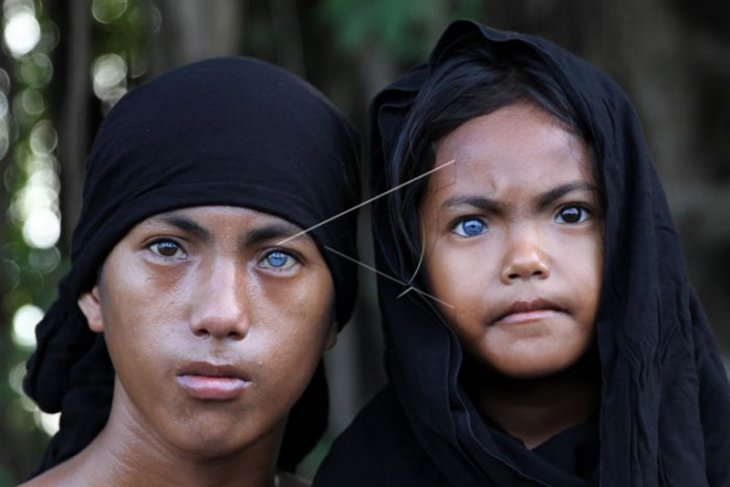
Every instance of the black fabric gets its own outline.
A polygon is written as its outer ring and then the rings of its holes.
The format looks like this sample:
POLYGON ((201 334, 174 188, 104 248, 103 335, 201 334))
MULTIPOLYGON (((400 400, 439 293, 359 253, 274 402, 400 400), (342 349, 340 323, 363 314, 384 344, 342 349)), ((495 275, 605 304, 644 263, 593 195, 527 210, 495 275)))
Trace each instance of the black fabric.
MULTIPOLYGON (((306 229, 353 207, 359 200, 357 157, 359 153, 358 135, 333 106, 311 86, 282 69, 258 60, 243 58, 215 58, 173 70, 131 91, 112 109, 98 133, 86 164, 82 214, 73 237, 72 268, 60 284, 58 298, 37 328, 37 349, 30 359, 24 388, 45 412, 62 412, 60 432, 53 438, 41 466, 42 472, 76 453, 97 435, 108 417, 114 374, 102 336, 91 332, 76 302, 81 293, 93 287, 100 267, 110 250, 135 224, 152 215, 177 208, 207 205, 228 205, 246 207, 279 216, 306 229)), ((356 292, 356 269, 346 260, 324 249, 328 246, 346 255, 356 256, 356 212, 352 212, 310 230, 334 278, 336 293, 336 315, 340 326, 349 320, 356 292)), ((328 399, 325 379, 321 365, 304 395, 294 407, 278 463, 291 470, 320 437, 326 425, 328 399)))
MULTIPOLYGON (((707 322, 685 274, 682 254, 666 200, 649 156, 635 112, 622 90, 606 75, 545 40, 515 33, 497 31, 470 21, 458 21, 449 26, 436 45, 428 63, 408 73, 379 93, 371 108, 372 194, 386 191, 385 175, 403 126, 418 93, 434 69, 460 49, 476 44, 507 56, 517 52, 537 57, 543 68, 565 91, 579 118, 585 123, 606 195, 605 224, 605 267, 600 306, 596 323, 600 365, 601 395, 598 427, 600 463, 597 478, 602 487, 726 487, 730 485, 730 386, 707 322)), ((458 381, 463 354, 456 337, 445 325, 432 302, 413 291, 400 296, 404 287, 379 276, 378 291, 386 343, 386 360, 390 383, 335 443, 314 482, 315 487, 414 486, 422 487, 549 486, 557 487, 595 485, 595 480, 581 479, 582 466, 569 467, 546 451, 513 450, 481 418, 458 381)), ((408 283, 411 270, 384 199, 374 202, 373 231, 377 269, 408 283)), ((591 433, 571 439, 569 430, 558 440, 560 445, 575 449, 590 441, 591 433)), ((590 457, 579 461, 590 465, 590 457)))

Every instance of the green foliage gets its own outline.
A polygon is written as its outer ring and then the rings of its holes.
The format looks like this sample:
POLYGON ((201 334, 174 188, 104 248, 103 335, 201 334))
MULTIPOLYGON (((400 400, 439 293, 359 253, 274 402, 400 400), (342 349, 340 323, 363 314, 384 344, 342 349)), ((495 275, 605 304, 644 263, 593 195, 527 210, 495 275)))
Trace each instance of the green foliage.
POLYGON ((413 59, 423 59, 427 54, 434 39, 449 21, 461 17, 473 17, 478 13, 479 0, 400 0, 395 2, 388 0, 374 0, 364 2, 353 0, 324 0, 320 5, 320 12, 324 21, 331 26, 337 35, 338 47, 348 54, 352 54, 371 44, 378 44, 396 58, 408 60, 413 59))

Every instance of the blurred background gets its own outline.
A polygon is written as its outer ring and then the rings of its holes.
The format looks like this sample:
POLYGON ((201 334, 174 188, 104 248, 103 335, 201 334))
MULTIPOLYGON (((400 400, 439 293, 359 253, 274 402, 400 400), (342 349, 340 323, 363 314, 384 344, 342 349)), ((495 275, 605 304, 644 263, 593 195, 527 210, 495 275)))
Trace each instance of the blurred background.
MULTIPOLYGON (((405 70, 423 61, 448 21, 466 16, 498 27, 543 35, 606 70, 623 85, 637 106, 672 208, 685 249, 688 270, 727 358, 730 354, 730 23, 730 3, 711 0, 381 0, 244 0, 0 0, 0 314, 0 487, 14 485, 33 471, 46 442, 57 428, 59 417, 42 413, 20 392, 25 360, 35 346, 34 327, 55 296, 55 283, 67 268, 71 233, 79 212, 84 158, 99 124, 111 106, 132 87, 172 67, 207 57, 231 54, 250 55, 277 63, 302 76, 324 92, 364 131, 368 101, 373 94, 405 70)), ((372 275, 364 270, 358 311, 327 358, 332 400, 331 432, 301 468, 309 476, 325 452, 333 436, 347 425, 359 408, 383 383, 382 346, 372 275)), ((367 211, 361 217, 362 260, 372 263, 367 211)))

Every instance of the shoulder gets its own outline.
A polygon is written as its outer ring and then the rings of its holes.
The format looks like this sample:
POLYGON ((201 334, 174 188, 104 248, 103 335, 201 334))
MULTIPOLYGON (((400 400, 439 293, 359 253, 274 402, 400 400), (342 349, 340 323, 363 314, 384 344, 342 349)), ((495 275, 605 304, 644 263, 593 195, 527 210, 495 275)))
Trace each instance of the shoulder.
POLYGON ((64 462, 53 468, 44 472, 37 476, 30 479, 18 487, 68 487, 80 485, 77 480, 73 480, 73 476, 67 467, 66 462, 64 462))
POLYGON ((314 479, 313 487, 340 487, 344 485, 351 487, 402 487, 411 486, 426 487, 430 485, 448 485, 444 483, 438 483, 439 474, 418 443, 409 425, 409 421, 400 404, 392 387, 388 386, 379 393, 358 415, 350 426, 337 438, 314 479), (436 480, 435 484, 424 480, 424 477, 436 480))

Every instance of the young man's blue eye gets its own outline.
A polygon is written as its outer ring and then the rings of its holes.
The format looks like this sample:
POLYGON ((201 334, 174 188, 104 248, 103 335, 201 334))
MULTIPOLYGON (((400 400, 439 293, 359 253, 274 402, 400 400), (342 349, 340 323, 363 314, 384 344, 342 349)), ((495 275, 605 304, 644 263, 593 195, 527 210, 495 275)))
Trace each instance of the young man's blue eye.
POLYGON ((483 233, 487 230, 486 224, 481 220, 477 218, 468 218, 458 223, 454 229, 455 233, 461 236, 468 237, 479 235, 483 233))
POLYGON ((566 206, 559 210, 555 218, 558 223, 572 224, 586 221, 591 215, 590 211, 581 206, 575 205, 569 205, 571 206, 566 206))
POLYGON ((272 251, 265 255, 264 259, 262 260, 261 265, 266 268, 285 269, 293 266, 297 262, 295 258, 287 253, 280 251, 272 251))

